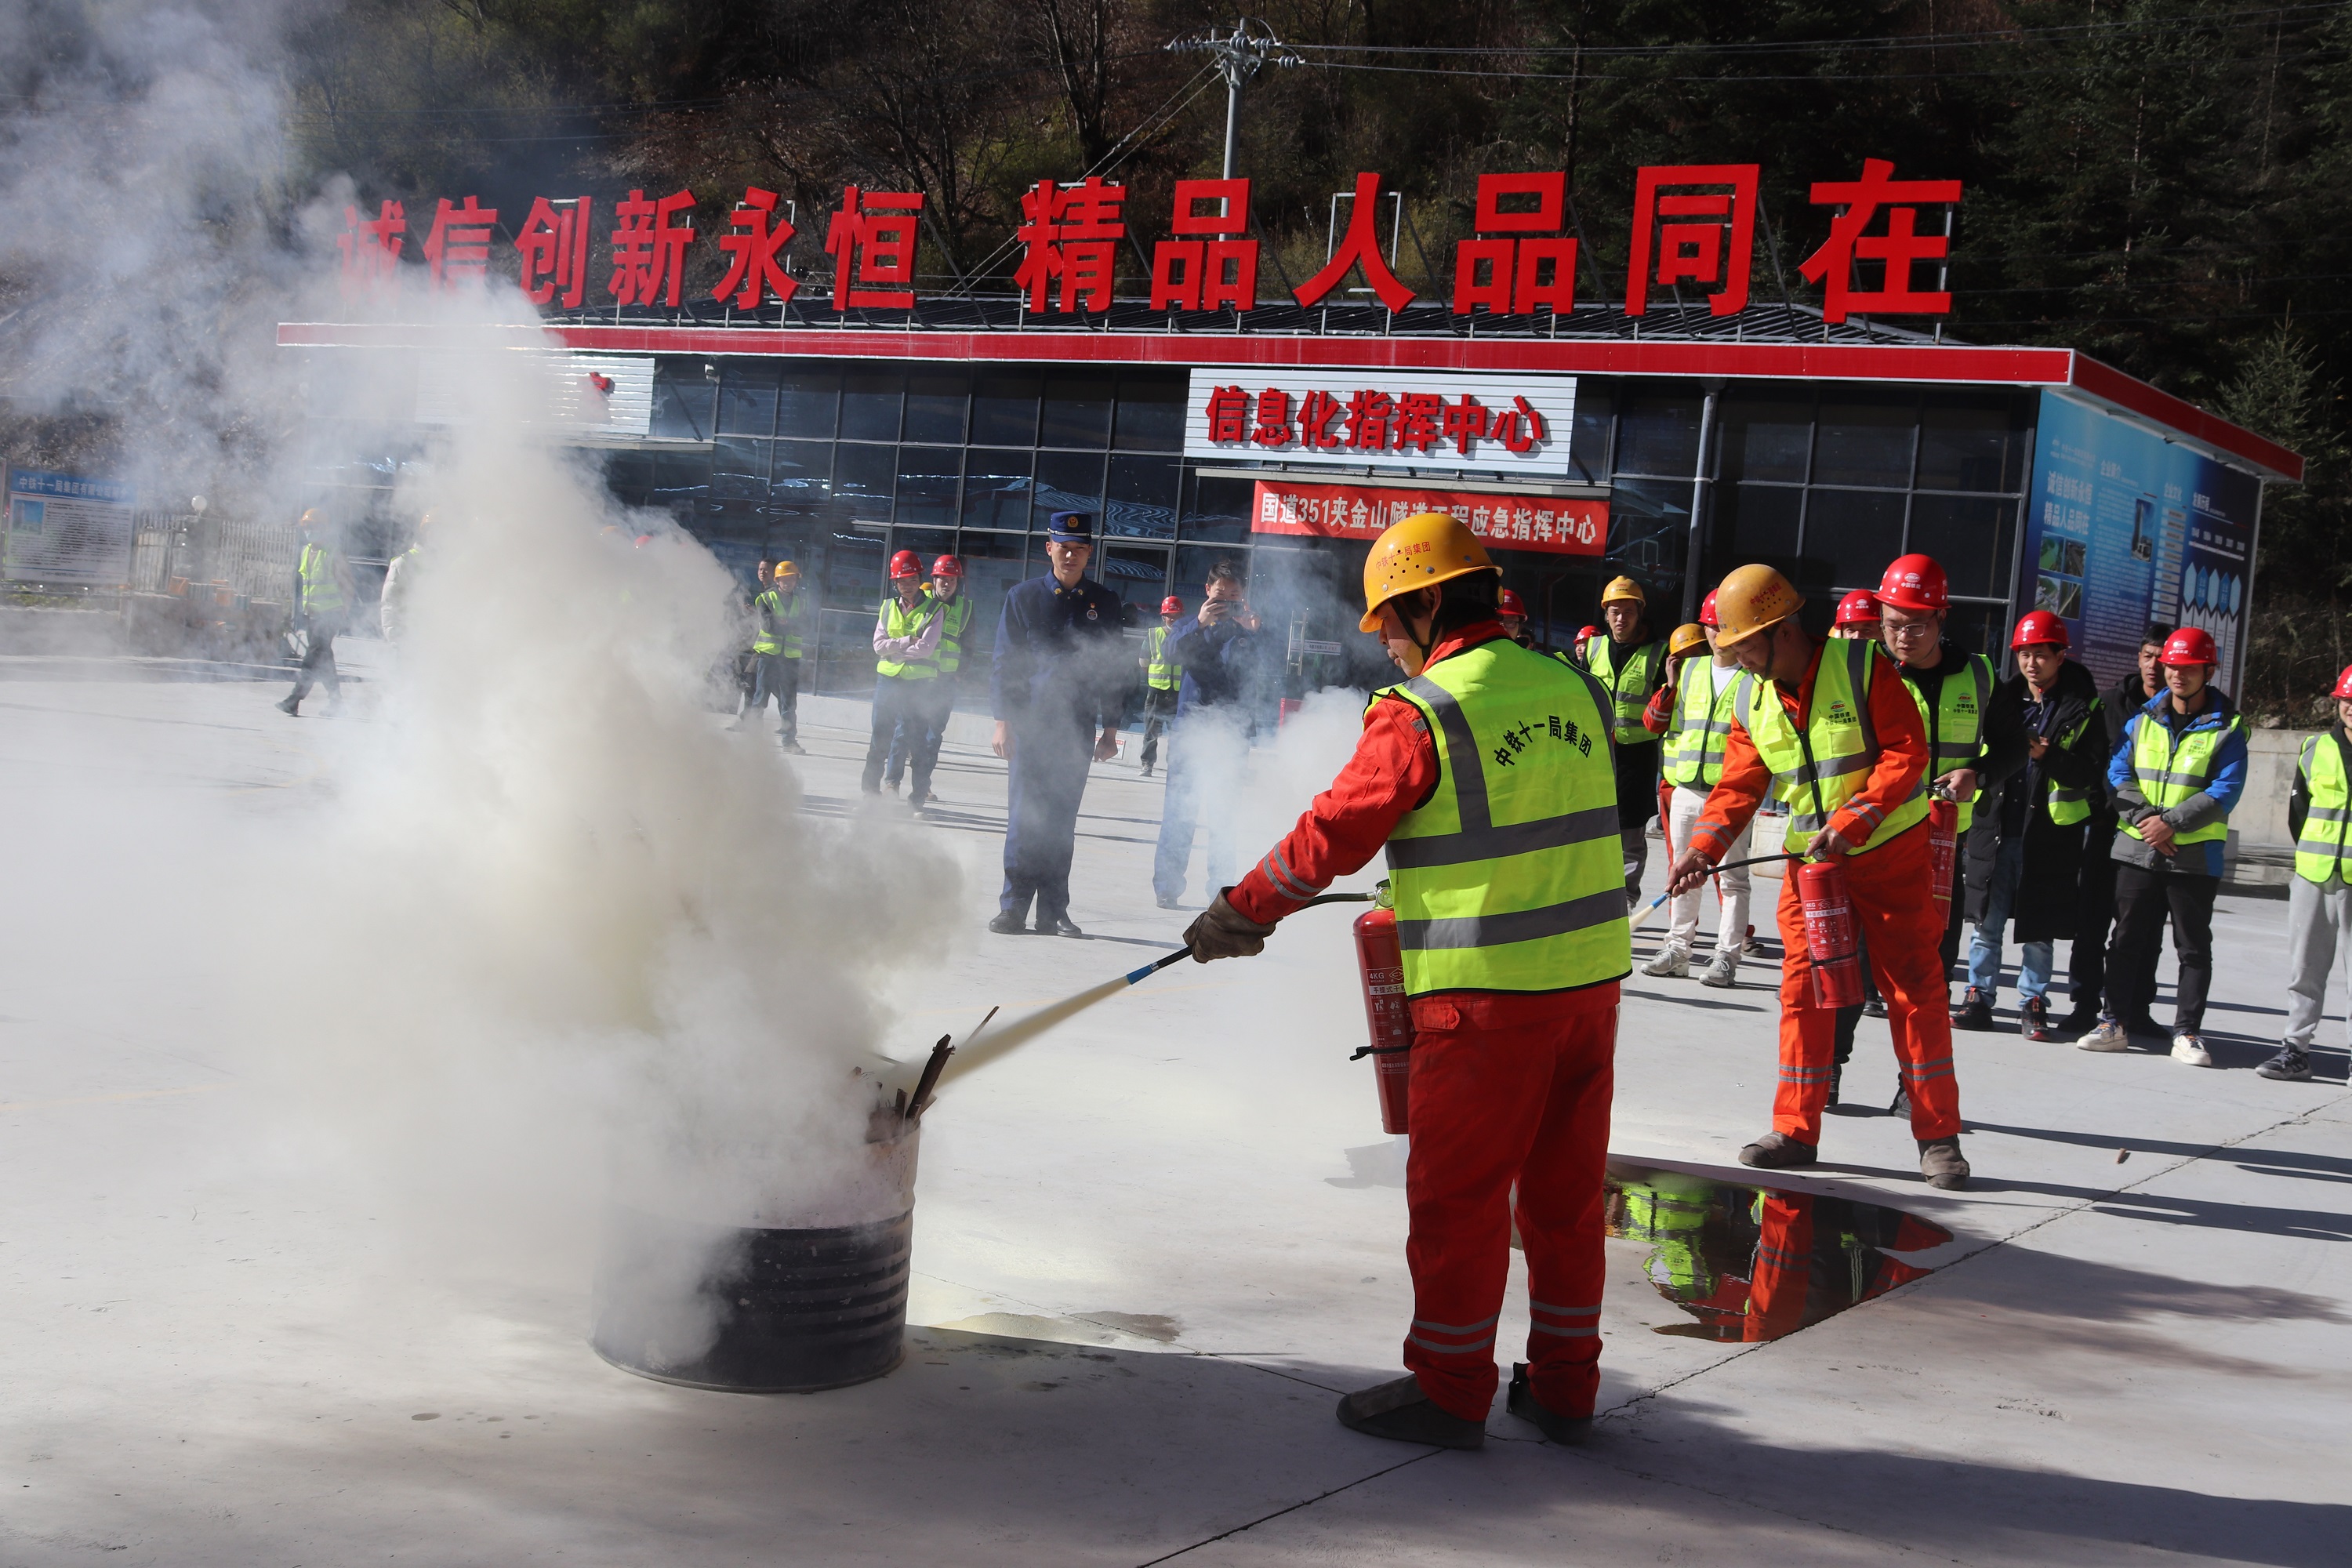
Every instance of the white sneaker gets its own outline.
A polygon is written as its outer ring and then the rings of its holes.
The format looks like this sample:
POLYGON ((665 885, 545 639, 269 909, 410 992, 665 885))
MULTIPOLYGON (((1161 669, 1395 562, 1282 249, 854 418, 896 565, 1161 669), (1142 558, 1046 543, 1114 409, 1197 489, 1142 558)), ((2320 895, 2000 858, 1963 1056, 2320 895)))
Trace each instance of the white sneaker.
POLYGON ((1687 977, 1689 971, 1689 955, 1687 950, 1670 944, 1662 949, 1656 956, 1642 968, 1642 974, 1652 977, 1687 977))
POLYGON ((2197 1035, 2189 1033, 2178 1033, 2173 1039, 2170 1054, 2174 1059, 2193 1067, 2209 1068, 2213 1066, 2212 1058, 2197 1035))
POLYGON ((1713 961, 1701 978, 1701 984, 1712 987, 1726 988, 1734 986, 1739 964, 1739 955, 1736 952, 1718 950, 1713 961))
POLYGON ((2116 1053, 2128 1051, 2130 1044, 2128 1034, 2117 1021, 2102 1016, 2096 1026, 2077 1041, 2078 1049, 2095 1052, 2116 1053))

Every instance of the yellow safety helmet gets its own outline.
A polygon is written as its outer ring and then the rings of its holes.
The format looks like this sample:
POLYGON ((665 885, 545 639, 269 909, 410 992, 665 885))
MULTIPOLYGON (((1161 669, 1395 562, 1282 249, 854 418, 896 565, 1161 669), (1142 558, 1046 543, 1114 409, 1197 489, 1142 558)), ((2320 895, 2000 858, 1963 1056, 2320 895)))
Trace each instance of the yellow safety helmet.
POLYGON ((1752 564, 1739 567, 1725 577, 1716 591, 1718 647, 1736 643, 1795 614, 1806 602, 1781 574, 1767 565, 1752 564))
POLYGON ((779 560, 772 567, 772 577, 777 579, 796 578, 799 574, 796 563, 790 560, 779 560))
POLYGON ((1646 596, 1640 584, 1629 577, 1621 575, 1611 582, 1603 591, 1600 603, 1604 605, 1612 602, 1628 601, 1646 606, 1646 596))
POLYGON ((1680 658, 1689 654, 1708 651, 1704 627, 1696 623, 1689 623, 1677 627, 1671 635, 1669 641, 1669 658, 1680 658))
POLYGON ((1401 595, 1480 572, 1500 573, 1467 525, 1446 513, 1426 512, 1409 517, 1389 527, 1374 542, 1363 568, 1366 611, 1359 625, 1363 632, 1378 631, 1380 607, 1401 595))

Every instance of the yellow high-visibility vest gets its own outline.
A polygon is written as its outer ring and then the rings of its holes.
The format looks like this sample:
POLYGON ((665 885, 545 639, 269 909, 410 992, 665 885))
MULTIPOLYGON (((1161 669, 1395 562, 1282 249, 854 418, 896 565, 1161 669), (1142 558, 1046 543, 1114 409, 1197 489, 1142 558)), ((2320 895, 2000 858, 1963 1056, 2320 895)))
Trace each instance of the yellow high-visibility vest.
MULTIPOLYGON (((1737 709, 1757 751, 1773 774, 1772 795, 1790 809, 1784 847, 1801 854, 1834 813, 1857 794, 1881 752, 1868 705, 1868 695, 1885 656, 1875 641, 1843 639, 1827 643, 1821 653, 1804 731, 1798 730, 1770 682, 1744 673, 1737 709)), ((1924 778, 1913 795, 1879 824, 1865 843, 1847 852, 1858 855, 1885 843, 1927 816, 1929 805, 1924 778)))

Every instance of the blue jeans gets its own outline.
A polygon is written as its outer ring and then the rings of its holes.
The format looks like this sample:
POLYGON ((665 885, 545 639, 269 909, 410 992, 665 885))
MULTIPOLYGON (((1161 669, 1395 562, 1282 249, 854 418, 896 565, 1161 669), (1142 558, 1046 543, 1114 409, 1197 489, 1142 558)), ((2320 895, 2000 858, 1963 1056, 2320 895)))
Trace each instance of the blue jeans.
POLYGON ((1156 897, 1175 900, 1185 894, 1197 824, 1205 829, 1208 888, 1218 891, 1236 880, 1235 845, 1231 816, 1247 763, 1249 747, 1236 717, 1214 710, 1187 715, 1170 731, 1162 820, 1155 850, 1153 881, 1156 897))
MULTIPOLYGON (((1968 983, 1990 1000, 1997 994, 2001 968, 2002 934, 2011 916, 2021 875, 2024 845, 2022 833, 2004 839, 1999 847, 1982 918, 1977 924, 1968 963, 1968 983)), ((2045 996, 2054 969, 2054 942, 2047 940, 2022 942, 2018 987, 2021 1002, 2045 996)))

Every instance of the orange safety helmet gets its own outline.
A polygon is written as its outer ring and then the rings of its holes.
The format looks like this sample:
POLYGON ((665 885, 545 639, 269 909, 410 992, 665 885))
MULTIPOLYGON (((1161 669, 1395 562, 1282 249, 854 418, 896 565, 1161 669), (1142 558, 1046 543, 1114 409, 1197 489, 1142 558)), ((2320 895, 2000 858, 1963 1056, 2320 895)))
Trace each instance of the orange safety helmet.
POLYGON ((2064 621, 2052 612, 2036 609, 2021 617, 2013 632, 2010 646, 2012 650, 2036 645, 2053 645, 2063 650, 2072 646, 2064 621))
POLYGON ((931 576, 961 579, 964 575, 964 569, 960 558, 952 554, 941 554, 932 563, 931 576))
POLYGON ((1886 569, 1876 596, 1880 604, 1913 612, 1933 612, 1948 609, 1949 599, 1948 574, 1933 558, 1921 552, 1899 556, 1886 569))
POLYGON ((1844 595, 1838 605, 1833 619, 1833 626, 1876 626, 1884 621, 1877 597, 1868 591, 1857 590, 1844 595))
POLYGON ((2166 640, 2159 656, 2160 665, 2181 667, 2218 664, 2218 658, 2215 644, 2209 632, 2194 626, 2177 629, 2166 640))
POLYGON ((1180 596, 1171 595, 1164 598, 1160 607, 1160 613, 1164 616, 1171 615, 1181 615, 1184 613, 1184 604, 1180 596))
POLYGON ((1515 617, 1524 620, 1528 617, 1528 611, 1517 593, 1507 588, 1501 591, 1498 598, 1497 616, 1501 617, 1515 617))
POLYGON ((915 552, 909 549, 903 549, 895 552, 889 561, 888 574, 892 580, 920 577, 922 574, 919 559, 915 552))
POLYGON ((2352 665, 2348 667, 2341 673, 2331 696, 2340 700, 2352 700, 2352 665))
POLYGON ((1670 636, 1668 650, 1669 658, 1676 658, 1709 651, 1705 629, 1696 623, 1688 623, 1677 627, 1670 636))
POLYGON ((1710 590, 1701 603, 1698 616, 1698 624, 1705 627, 1717 628, 1720 627, 1717 602, 1717 590, 1710 590))
POLYGON ((1718 647, 1737 643, 1794 615, 1806 601, 1777 570, 1759 563, 1739 567, 1727 576, 1718 589, 1718 647))
POLYGON ((1425 512, 1408 517, 1386 529, 1374 542, 1364 564, 1365 612, 1360 621, 1360 630, 1370 633, 1380 629, 1379 611, 1386 603, 1401 595, 1474 574, 1499 571, 1468 526, 1447 513, 1425 512))

